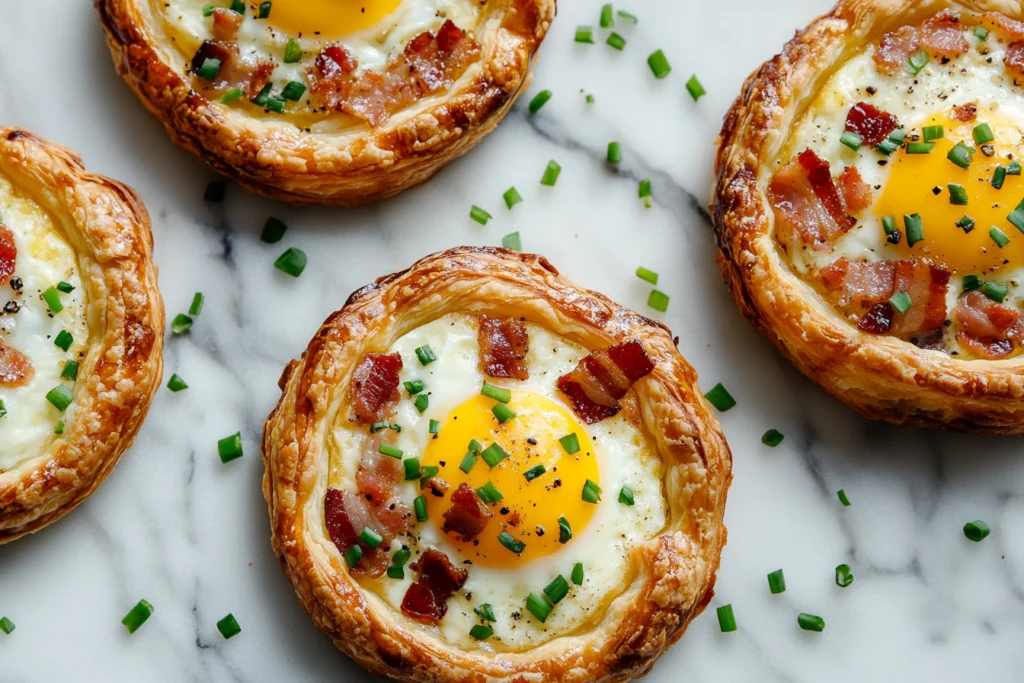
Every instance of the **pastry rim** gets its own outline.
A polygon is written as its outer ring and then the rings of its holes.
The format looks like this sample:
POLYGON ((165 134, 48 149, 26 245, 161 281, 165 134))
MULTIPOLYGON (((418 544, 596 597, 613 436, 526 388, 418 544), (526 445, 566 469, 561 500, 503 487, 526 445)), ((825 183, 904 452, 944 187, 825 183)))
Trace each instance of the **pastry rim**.
POLYGON ((256 117, 232 110, 193 91, 176 63, 166 60, 160 42, 138 8, 151 0, 94 0, 111 53, 121 75, 146 107, 163 123, 174 142, 204 160, 216 171, 230 177, 254 192, 293 204, 316 203, 353 206, 383 199, 423 182, 474 145, 499 122, 530 83, 532 62, 555 14, 555 0, 497 0, 484 9, 478 27, 490 29, 477 40, 487 50, 444 95, 427 97, 394 114, 388 124, 353 135, 354 127, 347 127, 339 134, 307 134, 292 126, 274 125, 273 114, 256 117), (523 14, 527 23, 520 34, 486 18, 505 10, 512 24, 523 14))
POLYGON ((841 0, 831 11, 815 20, 785 45, 781 53, 752 72, 725 118, 715 164, 715 188, 711 208, 719 249, 718 262, 725 281, 745 317, 806 375, 817 382, 825 391, 865 416, 911 427, 944 427, 984 434, 1024 435, 1024 356, 1003 360, 957 360, 937 351, 923 350, 895 337, 871 335, 857 330, 787 267, 770 231, 775 221, 766 190, 774 161, 799 117, 837 67, 820 71, 819 64, 842 64, 887 30, 917 22, 948 7, 970 13, 997 11, 1019 18, 1022 10, 1006 0, 918 0, 908 3, 897 0, 841 0))
POLYGON ((682 359, 667 328, 568 282, 543 257, 502 249, 461 247, 431 255, 352 294, 343 308, 327 319, 299 360, 292 361, 281 376, 282 398, 265 423, 263 438, 264 488, 271 520, 273 547, 305 610, 336 646, 373 673, 407 681, 521 680, 550 681, 621 681, 643 674, 710 601, 726 530, 722 520, 731 472, 731 454, 711 409, 696 385, 696 372, 682 359), (641 571, 589 633, 554 638, 535 648, 494 657, 484 649, 469 651, 447 643, 359 588, 346 571, 340 550, 327 548, 307 530, 307 521, 322 523, 327 471, 324 426, 334 422, 355 364, 365 351, 387 349, 401 334, 449 313, 488 313, 526 318, 589 348, 638 337, 659 366, 634 389, 645 423, 652 421, 661 430, 648 437, 664 461, 668 521, 662 534, 639 547, 641 571), (697 472, 692 482, 684 480, 687 471, 697 472))
POLYGON ((0 474, 0 544, 36 531, 64 516, 87 498, 101 484, 134 440, 162 378, 162 344, 164 311, 152 258, 152 237, 149 216, 137 192, 119 182, 87 172, 79 157, 69 150, 17 128, 0 128, 0 172, 48 213, 63 230, 77 257, 83 288, 88 288, 86 321, 89 326, 89 346, 73 390, 75 413, 63 434, 54 439, 43 452, 0 474))

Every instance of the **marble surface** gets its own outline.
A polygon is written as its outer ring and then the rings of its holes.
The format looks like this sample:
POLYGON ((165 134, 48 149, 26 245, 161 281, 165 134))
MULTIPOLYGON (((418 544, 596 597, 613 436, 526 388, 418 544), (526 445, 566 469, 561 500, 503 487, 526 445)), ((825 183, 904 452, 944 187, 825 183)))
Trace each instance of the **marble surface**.
POLYGON ((827 0, 705 2, 637 0, 622 6, 640 17, 639 25, 620 29, 629 42, 624 52, 572 42, 576 24, 596 24, 599 0, 565 0, 543 51, 531 92, 485 142, 430 183, 389 202, 359 210, 289 209, 230 187, 224 205, 201 201, 211 171, 171 143, 114 72, 90 3, 83 0, 0 0, 0 122, 29 129, 80 151, 90 168, 128 182, 140 191, 152 213, 161 283, 169 316, 185 311, 195 290, 206 292, 206 308, 188 337, 167 339, 166 366, 190 382, 186 393, 160 392, 135 446, 100 490, 74 514, 41 533, 0 548, 0 612, 18 624, 12 636, 0 636, 0 681, 157 681, 368 680, 304 616, 269 547, 257 435, 279 393, 275 383, 283 366, 354 289, 427 253, 459 244, 496 245, 504 234, 519 230, 524 249, 543 253, 568 276, 643 312, 650 287, 632 276, 638 264, 658 271, 672 302, 663 320, 680 336, 680 349, 700 373, 705 389, 724 381, 740 404, 721 418, 735 454, 735 476, 726 517, 730 533, 712 606, 655 667, 648 681, 795 681, 1020 680, 1024 625, 1024 460, 1016 440, 906 431, 861 420, 802 377, 739 316, 716 271, 712 230, 706 215, 714 138, 723 114, 749 71, 776 52, 794 29, 829 7, 827 0), (295 245, 310 254, 309 267, 298 281, 277 272, 271 264, 284 247, 295 245), (153 618, 133 637, 119 624, 123 614, 143 596, 157 608, 153 618), (241 429, 246 457, 225 467, 216 456, 216 440, 241 429), (261 244, 258 231, 271 214, 292 226, 282 246, 261 244), (645 57, 660 46, 675 69, 663 82, 651 77, 645 57), (965 540, 960 527, 976 517, 988 521, 993 534, 980 545, 965 540), (795 617, 801 610, 824 616, 828 626, 822 634, 799 631, 795 617), (732 602, 740 630, 721 634, 713 607, 732 602), (229 642, 220 638, 214 622, 232 611, 244 632, 229 642), (613 172, 603 162, 608 141, 622 141, 625 162, 613 172), (783 567, 789 590, 779 597, 769 594, 765 574, 783 567), (530 94, 546 88, 555 96, 536 117, 525 110, 530 94), (696 71, 709 93, 695 105, 682 85, 696 71), (849 562, 857 580, 846 590, 834 585, 834 566, 849 562), (655 206, 645 211, 637 197, 637 181, 652 178, 655 206), (557 188, 537 184, 552 157, 563 166, 557 188), (496 218, 485 228, 466 217, 472 203, 486 207, 496 218), (777 449, 762 447, 759 436, 771 426, 787 436, 777 449), (508 212, 500 195, 515 184, 526 201, 508 212), (843 487, 854 504, 844 509, 835 496, 843 487))

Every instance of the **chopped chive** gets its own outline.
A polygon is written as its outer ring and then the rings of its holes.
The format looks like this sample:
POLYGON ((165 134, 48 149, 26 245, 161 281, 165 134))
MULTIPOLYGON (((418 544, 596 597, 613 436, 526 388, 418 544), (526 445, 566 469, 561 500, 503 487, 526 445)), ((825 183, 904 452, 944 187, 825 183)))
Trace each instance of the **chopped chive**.
POLYGON ((608 163, 614 165, 619 164, 622 160, 621 144, 617 141, 613 141, 608 143, 606 159, 608 163))
POLYGON ((784 574, 782 569, 779 569, 768 574, 767 577, 771 594, 780 594, 786 591, 786 586, 784 574))
POLYGON ((500 490, 499 491, 492 482, 488 481, 485 485, 477 489, 477 493, 486 503, 496 503, 501 501, 504 497, 500 490))
POLYGON ((580 450, 580 443, 577 434, 574 432, 560 438, 559 441, 560 444, 567 454, 572 455, 576 453, 580 450))
POLYGON ((269 81, 260 91, 257 96, 249 100, 254 104, 261 107, 265 107, 270 99, 273 84, 269 81))
POLYGON ((920 73, 928 63, 929 59, 928 53, 924 49, 920 49, 909 56, 908 63, 908 69, 914 76, 920 73))
POLYGON ((717 614, 721 631, 724 632, 733 632, 737 630, 737 625, 734 614, 733 608, 731 604, 728 604, 717 608, 717 614))
POLYGON ((553 94, 551 90, 542 90, 533 97, 528 105, 528 109, 531 114, 536 114, 551 98, 553 94))
POLYGON ((936 143, 928 142, 922 142, 918 141, 908 143, 906 147, 906 154, 930 154, 933 150, 936 143))
POLYGON ((973 29, 973 34, 981 41, 986 41, 989 34, 988 29, 978 26, 973 29))
POLYGON ((373 529, 365 526, 359 534, 360 540, 372 549, 376 549, 383 541, 382 536, 373 529))
POLYGON ((171 324, 172 333, 176 336, 182 335, 191 329, 193 322, 191 318, 183 314, 177 314, 171 324))
POLYGON ((425 383, 421 380, 418 379, 404 382, 404 386, 410 395, 414 395, 419 393, 423 391, 425 387, 425 383))
POLYGON ((584 569, 582 563, 576 563, 574 566, 571 577, 572 581, 575 585, 582 585, 584 578, 584 569))
POLYGON ((863 143, 863 137, 860 135, 852 131, 844 131, 840 138, 840 143, 845 146, 854 151, 858 151, 863 143))
POLYGON ((70 389, 66 386, 62 384, 55 387, 48 392, 45 397, 53 406, 63 413, 71 403, 73 399, 73 395, 70 389))
POLYGON ((538 464, 525 472, 524 476, 527 482, 532 481, 546 472, 546 468, 544 464, 538 464))
POLYGON ((280 220, 274 217, 268 218, 262 231, 260 239, 265 243, 273 244, 279 242, 284 236, 287 230, 287 225, 280 220))
POLYGON ((235 12, 244 16, 245 12, 245 4, 244 0, 231 0, 230 9, 235 12))
POLYGON ((1022 167, 1019 161, 1014 160, 1007 164, 1005 168, 1007 175, 1021 175, 1022 167))
POLYGON ((41 294, 41 297, 53 314, 57 314, 61 312, 63 308, 58 291, 55 287, 50 287, 41 294))
POLYGON ((736 401, 723 385, 719 383, 705 394, 705 398, 718 410, 722 412, 728 411, 736 405, 736 401))
POLYGON ((464 457, 460 466, 460 470, 468 474, 475 465, 479 458, 477 454, 469 450, 464 457))
POLYGON ((187 384, 181 377, 176 374, 172 374, 167 386, 168 389, 173 392, 179 392, 188 388, 187 384))
POLYGON ((237 100, 241 98, 244 92, 239 88, 235 87, 230 89, 221 97, 219 101, 223 104, 228 104, 237 100))
POLYGON ((195 317, 200 315, 205 301, 204 296, 201 292, 197 292, 194 297, 189 309, 189 315, 195 317))
POLYGON ((225 639, 229 639, 241 633, 241 628, 234 616, 230 613, 216 623, 216 625, 218 630, 225 639))
POLYGON ((903 128, 897 128, 892 131, 889 135, 887 139, 893 143, 898 146, 902 145, 905 140, 907 133, 903 128))
POLYGON ((784 440, 784 435, 776 429, 769 429, 762 436, 761 441, 764 445, 775 448, 784 440))
POLYGON ((587 104, 594 104, 596 100, 595 99, 594 95, 590 93, 586 93, 585 96, 585 100, 587 104))
POLYGON ((974 127, 972 134, 974 141, 979 146, 994 141, 994 136, 988 123, 981 123, 974 127))
POLYGON ((582 500, 589 503, 594 504, 598 503, 601 499, 602 490, 600 486, 588 478, 582 490, 582 500))
POLYGON ((547 601, 531 592, 527 599, 526 605, 529 612, 541 622, 545 622, 552 608, 547 601))
POLYGON ((304 83, 297 81, 291 81, 281 90, 281 97, 286 100, 297 101, 305 94, 307 87, 304 83))
POLYGON ((259 19, 264 19, 269 18, 272 6, 272 2, 268 0, 268 1, 261 3, 259 7, 258 16, 259 19))
POLYGON ((695 74, 685 84, 686 89, 695 102, 705 95, 706 91, 695 74))
POLYGON ((481 395, 503 403, 508 403, 511 399, 511 391, 508 389, 500 387, 484 382, 480 391, 481 395))
POLYGON ((54 338, 54 345, 66 352, 68 351, 73 342, 73 336, 65 330, 63 330, 54 338))
MULTIPOLYGON (((80 365, 78 361, 68 360, 65 364, 61 374, 61 379, 69 381, 76 381, 80 365)), ((175 376, 172 376, 172 381, 175 376)))
POLYGON ((884 140, 875 147, 875 150, 889 157, 895 150, 899 148, 900 144, 889 139, 884 140))
POLYGON ((666 77, 671 71, 670 65, 662 50, 658 49, 648 57, 648 64, 655 78, 662 79, 666 77))
POLYGON ((204 17, 208 17, 212 16, 215 10, 217 9, 216 6, 212 4, 205 4, 202 10, 204 17))
POLYGON ((498 537, 499 542, 507 549, 516 554, 521 554, 525 548, 526 544, 515 539, 512 535, 505 531, 502 531, 498 537))
POLYGON ((301 61, 303 55, 301 47, 299 43, 296 39, 290 39, 286 45, 284 57, 284 63, 295 63, 301 61))
POLYGON ((219 457, 223 463, 227 463, 243 456, 243 449, 240 432, 219 440, 217 445, 219 457))
POLYGON ((417 521, 422 523, 428 519, 426 509, 426 498, 421 495, 414 500, 414 509, 417 521))
POLYGON ((1 418, 7 415, 7 410, 5 405, 3 401, 1 399, 0 401, 0 418, 1 418))
POLYGON ((482 448, 482 444, 475 439, 471 439, 468 445, 468 450, 473 453, 479 454, 482 448))
POLYGON ((946 158, 961 168, 967 169, 970 165, 972 158, 972 151, 963 142, 959 142, 950 149, 946 158))
POLYGON ((1005 299, 1008 290, 1006 285, 992 282, 986 282, 980 287, 980 291, 988 298, 1001 304, 1005 299))
POLYGON ((924 240, 923 229, 923 222, 921 216, 917 213, 909 215, 904 215, 903 218, 905 231, 907 238, 907 245, 913 247, 917 242, 924 240))
POLYGON ((886 235, 891 235, 897 232, 896 226, 895 217, 890 215, 891 216, 884 216, 882 219, 882 223, 883 229, 886 235))
POLYGON ((623 485, 619 493, 618 502, 628 506, 632 506, 635 504, 634 493, 633 489, 627 485, 623 485))
POLYGON ((401 580, 405 578, 405 574, 404 567, 400 565, 389 565, 386 570, 387 577, 394 579, 401 580))
POLYGON ((6 617, 2 617, 0 620, 0 631, 7 635, 11 634, 15 630, 16 626, 10 619, 6 617))
POLYGON ((618 16, 628 22, 634 24, 634 25, 638 23, 638 18, 634 15, 622 10, 617 11, 618 16))
POLYGON ((496 466, 508 456, 507 452, 505 452, 499 444, 495 442, 479 454, 491 469, 496 466))
POLYGON ((802 630, 821 632, 825 629, 825 621, 819 616, 803 613, 798 614, 798 624, 802 630))
POLYGON ((518 231, 505 235, 502 239, 502 245, 504 248, 516 251, 521 251, 522 247, 520 234, 518 231))
POLYGON ((612 4, 609 3, 602 6, 600 14, 600 26, 603 28, 607 28, 612 26, 614 22, 613 19, 613 9, 612 4))
POLYGON ((962 278, 962 287, 964 293, 972 291, 981 288, 982 283, 977 275, 970 274, 972 275, 967 275, 962 278))
POLYGON ((389 457, 392 457, 396 459, 402 459, 404 454, 402 450, 389 444, 383 443, 378 447, 378 452, 389 457))
POLYGON ((837 493, 838 498, 844 507, 850 507, 851 503, 844 490, 840 489, 837 493))
POLYGON ((420 462, 418 458, 413 457, 413 458, 404 459, 403 464, 406 481, 416 480, 421 478, 421 471, 420 462))
POLYGON ((436 356, 429 345, 422 345, 424 346, 417 347, 414 352, 422 366, 426 366, 437 360, 436 356))
POLYGON ((848 564, 839 564, 835 570, 835 577, 836 585, 842 588, 845 588, 851 585, 854 581, 854 576, 848 564))
POLYGON ((966 214, 954 224, 961 229, 966 233, 970 233, 975 227, 975 222, 973 218, 966 214))
POLYGON ((1007 217, 1009 222, 1020 231, 1024 234, 1024 200, 1022 200, 1012 212, 1007 217))
POLYGON ((912 301, 910 296, 907 292, 899 291, 891 296, 888 301, 900 314, 904 314, 912 307, 912 301))
POLYGON ((61 419, 57 424, 54 431, 55 435, 62 435, 64 431, 65 425, 65 420, 61 419))
POLYGON ((544 172, 540 183, 545 186, 554 187, 560 174, 561 168, 559 164, 554 160, 550 160, 544 172))
POLYGON ((593 29, 591 26, 581 25, 576 28, 575 37, 575 42, 579 43, 594 44, 593 35, 593 29))
POLYGON ((658 273, 643 267, 638 267, 636 273, 637 277, 654 285, 658 285, 658 273))
POLYGON ((493 630, 491 627, 484 625, 476 624, 469 630, 469 635, 476 640, 485 640, 489 638, 493 635, 493 630))
POLYGON ((371 434, 381 431, 390 427, 390 424, 386 421, 378 421, 380 422, 375 422, 370 425, 369 430, 371 434))
POLYGON ((344 553, 344 557, 349 568, 352 569, 361 559, 363 555, 363 551, 358 544, 356 544, 347 549, 344 553))
POLYGON ((562 600, 569 592, 569 584, 561 574, 554 579, 542 590, 552 604, 556 604, 562 600))
POLYGON ((440 472, 440 468, 436 466, 422 466, 420 469, 420 488, 423 488, 431 478, 435 477, 440 472))
POLYGON ((564 544, 571 540, 573 536, 569 521, 564 517, 559 517, 558 521, 559 531, 559 543, 564 544))
POLYGON ((421 394, 416 397, 414 402, 414 406, 420 414, 424 413, 429 406, 429 396, 426 394, 421 394))
POLYGON ((938 139, 942 139, 944 136, 944 127, 941 125, 931 125, 922 127, 922 138, 924 142, 929 142, 938 139))
POLYGON ((953 183, 949 183, 948 188, 951 205, 967 205, 969 200, 967 190, 961 185, 953 183))
POLYGON ((639 198, 643 200, 645 208, 650 208, 652 204, 652 194, 651 181, 648 179, 644 179, 639 182, 638 193, 639 198))
POLYGON ((626 39, 616 32, 612 32, 608 37, 606 41, 607 44, 617 50, 623 50, 627 43, 626 39))
POLYGON ((989 232, 989 235, 994 242, 1001 248, 1010 242, 1009 237, 1001 230, 997 227, 992 227, 989 232))
POLYGON ((138 602, 125 616, 122 620, 122 623, 127 629, 130 634, 135 633, 150 617, 154 610, 152 604, 143 599, 138 602))
POLYGON ((206 58, 196 73, 199 77, 209 81, 212 81, 216 79, 221 67, 221 60, 214 58, 206 58))
POLYGON ((266 108, 277 113, 283 113, 287 102, 283 99, 278 97, 269 97, 266 102, 266 108))
POLYGON ((667 294, 658 290, 652 290, 648 298, 647 305, 652 309, 663 313, 667 311, 670 298, 667 294))
POLYGON ((1006 169, 1001 165, 994 170, 991 182, 992 187, 997 190, 1002 188, 1005 181, 1006 173, 1006 169))
POLYGON ((503 198, 506 204, 507 208, 511 210, 515 205, 523 201, 521 196, 513 185, 503 194, 503 198))
POLYGON ((495 622, 496 618, 492 607, 489 603, 485 603, 473 609, 474 611, 482 620, 486 621, 495 622))
POLYGON ((74 291, 75 287, 69 283, 65 281, 61 281, 56 284, 56 289, 63 293, 70 293, 74 291))
POLYGON ((979 542, 985 538, 990 534, 990 528, 983 520, 975 520, 964 525, 963 530, 964 535, 970 540, 975 542, 979 542))
POLYGON ((303 251, 297 248, 289 248, 275 261, 274 266, 279 270, 297 278, 302 274, 307 264, 307 256, 303 251))
POLYGON ((487 211, 475 205, 473 205, 470 210, 470 218, 482 225, 486 225, 492 217, 487 211))

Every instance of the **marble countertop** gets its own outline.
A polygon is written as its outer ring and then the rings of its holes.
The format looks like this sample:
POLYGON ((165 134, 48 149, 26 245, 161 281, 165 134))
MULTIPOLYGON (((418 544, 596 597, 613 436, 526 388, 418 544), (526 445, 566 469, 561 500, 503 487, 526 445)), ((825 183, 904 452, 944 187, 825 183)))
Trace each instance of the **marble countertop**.
POLYGON ((520 231, 524 250, 542 253, 573 280, 645 313, 649 286, 632 275, 639 264, 659 272, 672 304, 662 318, 680 337, 680 350, 699 371, 705 390, 721 380, 739 401, 721 420, 735 455, 735 476, 726 516, 729 534, 712 606, 654 668, 651 681, 778 681, 1019 680, 1024 654, 1024 503, 1024 464, 1019 441, 900 429, 862 420, 804 378, 742 319, 719 277, 707 212, 714 137, 745 76, 830 3, 826 0, 705 2, 636 0, 622 6, 641 21, 619 29, 629 42, 624 51, 573 43, 575 25, 597 23, 599 0, 563 0, 530 91, 494 134, 430 183, 384 203, 359 210, 291 209, 229 187, 225 204, 203 203, 203 190, 214 175, 200 162, 174 146, 115 73, 90 2, 5 0, 0 25, 0 123, 22 126, 80 152, 90 169, 128 182, 140 191, 152 214, 161 284, 169 317, 186 310, 194 292, 204 291, 207 305, 189 336, 166 340, 166 374, 177 372, 191 387, 181 394, 160 391, 135 445, 102 488, 75 513, 41 533, 0 548, 0 612, 18 624, 12 636, 0 636, 0 681, 154 681, 369 680, 306 619, 269 546, 258 439, 263 421, 280 394, 275 383, 285 363, 300 353, 318 326, 355 288, 434 251, 460 244, 496 245, 507 232, 520 231), (273 261, 286 245, 309 253, 309 267, 297 281, 273 269, 273 261), (129 637, 119 620, 142 597, 157 608, 146 627, 129 637), (216 441, 241 429, 246 456, 225 467, 217 457, 216 441), (291 226, 284 244, 261 244, 259 230, 271 214, 291 226), (652 78, 645 57, 662 47, 675 70, 665 81, 652 78), (976 517, 988 521, 993 534, 979 545, 965 539, 960 527, 976 517), (795 624, 798 612, 818 613, 828 622, 823 634, 803 632, 795 624), (721 634, 714 607, 733 603, 740 630, 721 634), (236 615, 244 633, 225 642, 214 625, 228 611, 236 615), (624 161, 616 171, 603 162, 610 140, 622 141, 624 161), (530 117, 525 104, 541 88, 555 95, 539 114, 530 117), (555 189, 537 183, 550 158, 563 166, 555 189), (646 211, 636 195, 638 179, 651 178, 655 205, 646 211), (857 580, 846 590, 835 586, 834 567, 848 562, 857 580), (696 72, 709 93, 695 104, 682 86, 696 72), (770 595, 765 575, 783 567, 789 590, 770 595), (496 216, 485 228, 467 218, 474 203, 496 216), (778 449, 764 447, 759 438, 770 427, 786 434, 778 449), (514 184, 526 200, 508 212, 501 194, 514 184), (835 495, 842 487, 853 505, 841 507, 835 495))

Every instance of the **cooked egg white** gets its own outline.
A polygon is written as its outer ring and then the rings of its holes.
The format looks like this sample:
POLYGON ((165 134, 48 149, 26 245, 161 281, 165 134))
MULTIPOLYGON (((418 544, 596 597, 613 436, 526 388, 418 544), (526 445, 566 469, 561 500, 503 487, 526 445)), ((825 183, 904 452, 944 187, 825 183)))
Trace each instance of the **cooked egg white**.
POLYGON ((0 398, 6 409, 6 415, 0 418, 0 472, 12 469, 20 463, 37 455, 56 437, 55 430, 62 417, 68 425, 73 417, 74 403, 63 416, 45 398, 47 393, 62 382, 60 376, 66 360, 79 358, 88 339, 84 300, 75 254, 50 216, 32 200, 15 190, 7 180, 0 175, 0 221, 14 234, 17 253, 15 276, 24 282, 20 294, 8 283, 0 284, 0 333, 5 343, 28 357, 34 366, 34 378, 24 386, 13 388, 0 387, 0 398), (60 295, 64 310, 52 316, 39 294, 62 281, 72 284, 76 288, 70 293, 60 295), (67 353, 53 343, 62 330, 67 330, 76 340, 67 353), (2 313, 3 305, 9 301, 16 301, 21 309, 16 313, 2 313))
MULTIPOLYGON (((797 273, 809 276, 840 257, 883 261, 924 255, 953 272, 947 296, 947 309, 951 311, 962 290, 962 276, 973 274, 1007 284, 1010 298, 1024 294, 1024 236, 1006 218, 1024 197, 1024 177, 1008 175, 1001 190, 991 184, 995 167, 1024 159, 1024 89, 1015 85, 1002 63, 1006 46, 993 31, 983 43, 969 31, 964 31, 972 49, 947 64, 932 59, 916 78, 905 73, 891 76, 877 72, 872 58, 875 47, 870 47, 841 66, 826 83, 797 125, 777 160, 781 165, 808 147, 831 164, 833 176, 852 164, 873 189, 874 206, 859 217, 858 225, 838 240, 833 251, 817 251, 809 247, 790 256, 797 273), (850 108, 858 102, 867 102, 896 116, 905 132, 919 136, 923 125, 943 125, 945 130, 930 154, 913 155, 901 149, 888 158, 864 145, 857 153, 839 143, 850 108), (971 130, 980 123, 988 123, 995 136, 992 158, 977 150, 967 171, 947 160, 947 153, 958 141, 977 149, 971 130), (925 239, 910 249, 904 236, 899 245, 888 244, 881 222, 882 216, 895 216, 898 229, 904 233, 903 214, 921 214, 925 239), (977 120, 963 124, 948 118, 953 106, 971 102, 978 104, 977 120), (969 194, 968 206, 950 205, 948 183, 962 184, 969 194), (954 224, 966 213, 976 220, 975 229, 967 234, 954 224), (1001 249, 988 234, 995 225, 1011 240, 1001 249)), ((946 329, 947 348, 958 348, 952 331, 946 329)))
MULTIPOLYGON (((477 489, 490 481, 504 496, 476 543, 463 543, 441 530, 450 499, 428 496, 428 521, 416 524, 413 536, 395 539, 393 551, 410 542, 413 550, 437 547, 470 573, 464 588, 448 602, 448 612, 438 627, 449 642, 499 651, 521 650, 568 633, 597 617, 628 581, 630 551, 659 533, 666 521, 661 462, 649 449, 642 434, 621 415, 589 426, 581 423, 555 387, 556 379, 572 369, 587 352, 540 327, 530 324, 529 381, 491 380, 481 373, 476 318, 451 314, 406 334, 388 351, 403 355, 402 381, 423 380, 430 404, 421 415, 404 388, 394 421, 402 427, 395 445, 408 457, 418 457, 423 465, 438 465, 452 492, 462 481, 477 489), (538 595, 559 574, 569 582, 570 590, 542 624, 525 607, 530 592, 538 595), (485 447, 497 440, 510 456, 491 469, 481 458, 466 475, 459 468, 473 438, 485 447), (496 402, 479 394, 484 381, 511 389, 510 408, 518 415, 500 427, 491 410, 496 402), (515 512, 522 518, 514 536, 527 545, 519 557, 496 541, 502 522, 515 512), (478 644, 468 633, 480 621, 473 608, 490 603, 496 617, 493 637, 478 644), (582 491, 587 478, 599 484, 603 492, 597 505, 582 501, 582 491), (425 367, 416 360, 415 348, 429 344, 438 360, 425 367), (569 519, 574 537, 565 545, 559 542, 558 517, 569 519), (569 454, 558 439, 576 433, 581 449, 569 454), (582 563, 586 577, 581 586, 572 585, 571 576, 575 563, 582 563), (633 489, 635 505, 627 506, 617 500, 624 484, 633 489), (538 464, 545 464, 545 473, 528 482, 523 473, 538 464), (440 422, 436 439, 429 432, 430 419, 440 422)), ((366 432, 346 421, 334 431, 330 486, 356 490, 354 481, 366 432)), ((362 581, 397 611, 415 572, 407 568, 404 581, 386 578, 362 581)), ((422 493, 418 481, 401 483, 400 494, 412 509, 414 499, 422 493)))

